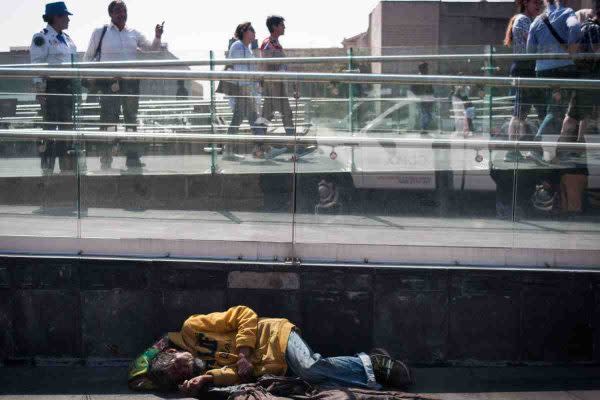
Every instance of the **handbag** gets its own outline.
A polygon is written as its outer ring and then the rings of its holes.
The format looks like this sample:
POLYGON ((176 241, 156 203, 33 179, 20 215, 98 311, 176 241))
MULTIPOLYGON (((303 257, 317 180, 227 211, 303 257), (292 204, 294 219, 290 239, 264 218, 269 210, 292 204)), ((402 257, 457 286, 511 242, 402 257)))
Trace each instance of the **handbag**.
MULTIPOLYGON (((240 88, 237 82, 230 81, 224 80, 220 80, 215 92, 228 96, 238 96, 240 92, 240 88)), ((226 65, 223 71, 228 71, 233 70, 233 65, 226 65)))

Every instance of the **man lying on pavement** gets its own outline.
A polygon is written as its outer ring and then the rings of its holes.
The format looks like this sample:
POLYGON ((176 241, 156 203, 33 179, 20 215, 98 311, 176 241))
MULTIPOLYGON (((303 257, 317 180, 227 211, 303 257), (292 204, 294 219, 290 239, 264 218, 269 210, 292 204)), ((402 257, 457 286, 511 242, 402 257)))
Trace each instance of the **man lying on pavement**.
POLYGON ((253 310, 244 306, 237 306, 226 311, 203 315, 194 315, 185 321, 180 332, 170 333, 142 354, 132 363, 129 373, 129 387, 134 390, 173 390, 178 389, 186 395, 197 395, 204 386, 227 386, 251 382, 264 375, 283 376, 287 374, 298 377, 309 383, 317 385, 379 389, 383 386, 402 388, 412 383, 411 372, 405 364, 392 358, 383 350, 373 350, 370 355, 363 353, 353 356, 324 358, 313 352, 302 338, 298 329, 286 319, 272 318, 259 318, 253 310))

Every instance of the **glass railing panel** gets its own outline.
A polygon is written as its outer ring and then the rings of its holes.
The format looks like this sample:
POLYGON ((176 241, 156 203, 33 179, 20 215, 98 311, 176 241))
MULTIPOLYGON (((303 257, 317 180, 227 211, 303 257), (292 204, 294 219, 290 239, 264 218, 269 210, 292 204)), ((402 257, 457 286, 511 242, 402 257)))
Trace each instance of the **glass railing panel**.
MULTIPOLYGON (((118 240, 116 246, 126 253, 158 256, 219 258, 253 260, 283 260, 291 256, 293 209, 293 181, 294 161, 291 152, 282 152, 276 160, 264 155, 268 145, 253 137, 258 134, 281 135, 285 132, 281 117, 277 116, 265 128, 256 126, 257 109, 268 99, 252 91, 241 90, 226 96, 219 94, 173 98, 163 96, 161 83, 143 79, 135 93, 121 92, 103 95, 89 123, 89 133, 97 136, 86 141, 88 169, 81 179, 82 202, 89 210, 81 221, 81 234, 84 239, 118 240), (120 105, 118 120, 102 121, 103 111, 114 103, 120 105), (124 107, 137 106, 134 115, 126 116, 124 107), (240 118, 233 121, 236 112, 240 118)), ((210 83, 185 80, 185 86, 196 84, 210 88, 210 83)), ((294 115, 302 118, 302 107, 294 107, 294 115)), ((131 81, 119 81, 119 89, 127 88, 131 81)))
POLYGON ((71 81, 47 80, 43 82, 45 90, 35 91, 31 79, 11 79, 5 78, 0 81, 0 191, 1 235, 6 237, 10 247, 2 251, 31 251, 36 248, 53 253, 68 252, 72 250, 73 242, 66 240, 76 238, 78 234, 77 219, 79 215, 77 183, 78 160, 73 132, 77 95, 71 81), (16 237, 36 239, 35 244, 30 241, 10 241, 9 237, 16 237), (59 239, 60 243, 53 241, 44 242, 37 239, 59 239))
MULTIPOLYGON (((494 162, 501 155, 493 145, 503 139, 501 132, 511 119, 509 88, 479 86, 467 83, 453 85, 363 85, 366 92, 379 94, 380 98, 374 95, 361 104, 368 104, 369 112, 338 129, 315 124, 310 134, 317 140, 318 150, 297 162, 297 211, 295 229, 295 246, 300 257, 315 260, 334 257, 339 261, 355 261, 362 258, 372 261, 400 261, 402 254, 389 249, 412 247, 489 247, 503 249, 513 246, 512 201, 507 204, 508 209, 497 209, 497 183, 494 175, 499 169, 513 175, 515 162, 502 158, 502 163, 494 162), (384 97, 393 92, 396 97, 384 97)), ((361 100, 349 99, 347 103, 361 100)))
MULTIPOLYGON (((591 89, 573 90, 563 87, 549 87, 542 90, 541 95, 543 101, 542 122, 536 124, 536 103, 529 110, 530 115, 525 124, 526 131, 534 141, 520 150, 517 174, 517 189, 519 204, 515 211, 516 219, 516 244, 524 248, 564 251, 572 251, 572 263, 588 264, 585 251, 597 250, 600 243, 598 194, 600 190, 598 179, 600 172, 600 150, 598 137, 597 90, 591 89)), ((545 261, 550 264, 561 263, 560 259, 545 261)))

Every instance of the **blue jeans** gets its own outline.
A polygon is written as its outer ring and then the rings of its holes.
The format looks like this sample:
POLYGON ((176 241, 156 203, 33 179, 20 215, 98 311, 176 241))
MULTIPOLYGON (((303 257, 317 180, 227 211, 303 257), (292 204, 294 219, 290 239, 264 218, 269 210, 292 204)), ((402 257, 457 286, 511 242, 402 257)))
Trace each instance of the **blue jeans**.
POLYGON ((289 368, 294 375, 299 377, 309 383, 331 386, 354 387, 373 389, 379 389, 382 387, 376 382, 372 364, 369 356, 363 353, 359 354, 354 357, 336 357, 324 358, 319 354, 313 352, 297 332, 293 331, 290 335, 288 342, 286 353, 286 360, 289 368))
POLYGON ((433 119, 432 106, 430 103, 421 103, 417 105, 419 113, 419 127, 421 130, 425 130, 429 129, 429 127, 433 119))
MULTIPOLYGON (((563 120, 567 112, 568 105, 573 91, 562 89, 557 90, 551 88, 546 90, 546 99, 547 109, 545 118, 541 123, 536 138, 537 141, 542 141, 546 135, 560 135, 562 127, 563 120), (555 92, 560 92, 560 100, 557 101, 554 97, 555 92)), ((577 69, 573 66, 568 66, 550 70, 540 71, 537 72, 537 77, 544 78, 551 78, 568 79, 577 77, 577 69)))

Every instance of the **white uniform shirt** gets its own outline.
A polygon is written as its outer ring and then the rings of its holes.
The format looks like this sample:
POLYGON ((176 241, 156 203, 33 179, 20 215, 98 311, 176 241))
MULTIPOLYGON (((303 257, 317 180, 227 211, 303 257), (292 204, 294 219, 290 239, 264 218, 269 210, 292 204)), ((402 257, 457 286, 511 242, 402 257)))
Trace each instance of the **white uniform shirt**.
MULTIPOLYGON (((62 32, 63 42, 59 38, 59 34, 52 26, 48 25, 45 29, 33 36, 30 51, 31 63, 44 63, 53 64, 68 63, 72 62, 72 57, 76 57, 77 53, 77 49, 74 43, 66 33, 62 32)), ((35 77, 34 84, 42 84, 44 79, 35 77)))
MULTIPOLYGON (((123 61, 134 60, 137 58, 138 50, 160 50, 160 40, 156 39, 151 44, 144 35, 136 30, 126 26, 121 32, 114 24, 110 23, 102 42, 102 46, 100 56, 100 61, 123 61)), ((100 40, 104 27, 99 27, 93 33, 87 51, 84 58, 85 61, 92 61, 100 44, 100 40)))

